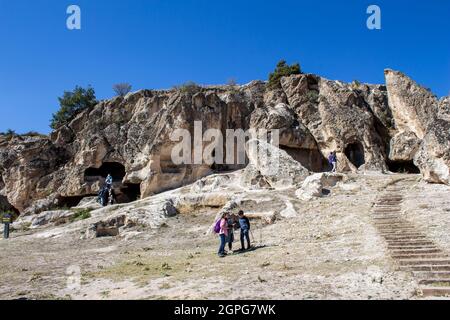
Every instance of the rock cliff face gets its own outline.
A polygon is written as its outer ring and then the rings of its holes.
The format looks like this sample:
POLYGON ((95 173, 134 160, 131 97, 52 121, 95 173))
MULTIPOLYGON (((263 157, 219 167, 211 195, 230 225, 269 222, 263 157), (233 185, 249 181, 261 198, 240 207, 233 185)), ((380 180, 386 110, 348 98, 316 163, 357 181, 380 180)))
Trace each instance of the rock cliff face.
MULTIPOLYGON (((265 82, 255 81, 243 86, 226 86, 206 87, 188 91, 179 90, 157 91, 145 90, 101 102, 92 109, 81 112, 68 124, 53 132, 49 137, 29 136, 0 136, 0 194, 2 205, 11 207, 25 215, 65 206, 75 206, 83 197, 96 195, 108 173, 112 173, 119 202, 131 201, 193 182, 214 172, 244 168, 247 164, 215 164, 177 165, 172 162, 173 147, 179 143, 170 138, 176 129, 185 129, 194 137, 196 121, 201 122, 203 133, 208 129, 219 129, 226 138, 226 129, 280 129, 280 148, 303 168, 302 172, 320 172, 329 170, 326 158, 331 151, 337 151, 339 171, 373 170, 382 172, 418 167, 427 181, 450 184, 449 172, 450 162, 450 115, 448 98, 440 100, 401 73, 386 69, 386 85, 351 84, 328 80, 312 74, 303 74, 282 78, 280 89, 267 90, 265 82)), ((248 181, 260 181, 255 177, 246 177, 248 181)), ((211 142, 200 142, 205 148, 211 142)))

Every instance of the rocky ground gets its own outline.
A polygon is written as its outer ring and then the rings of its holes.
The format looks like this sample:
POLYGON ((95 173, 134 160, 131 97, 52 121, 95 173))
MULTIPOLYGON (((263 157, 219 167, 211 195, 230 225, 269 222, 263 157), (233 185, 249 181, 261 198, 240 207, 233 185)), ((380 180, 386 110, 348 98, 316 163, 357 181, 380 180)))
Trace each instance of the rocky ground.
MULTIPOLYGON (((86 238, 86 228, 94 222, 112 215, 115 211, 147 208, 152 198, 129 204, 125 207, 94 210, 91 218, 71 223, 50 225, 13 232, 10 240, 0 240, 0 298, 7 299, 327 299, 419 299, 418 282, 409 271, 400 271, 396 262, 390 258, 385 241, 375 227, 371 211, 376 198, 389 185, 398 185, 405 200, 402 206, 402 214, 444 250, 449 251, 450 207, 449 186, 422 183, 419 175, 349 174, 342 182, 331 188, 328 196, 300 201, 294 189, 276 190, 233 190, 234 197, 240 197, 239 206, 258 219, 253 219, 253 239, 256 250, 240 254, 231 254, 221 260, 216 254, 218 241, 208 230, 229 199, 223 199, 215 193, 204 189, 197 192, 200 198, 209 203, 203 206, 182 206, 175 217, 167 218, 155 228, 139 226, 123 229, 117 237, 86 238)), ((198 188, 198 184, 169 192, 178 196, 189 195, 198 188)), ((217 176, 210 179, 220 181, 223 177, 217 176)))

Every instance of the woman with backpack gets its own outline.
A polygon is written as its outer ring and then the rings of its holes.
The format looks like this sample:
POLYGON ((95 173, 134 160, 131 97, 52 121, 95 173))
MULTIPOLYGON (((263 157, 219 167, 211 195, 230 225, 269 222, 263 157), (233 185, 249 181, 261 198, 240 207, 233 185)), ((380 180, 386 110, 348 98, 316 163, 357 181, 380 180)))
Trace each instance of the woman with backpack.
POLYGON ((219 257, 225 257, 226 254, 225 251, 226 240, 228 235, 228 220, 227 218, 228 214, 227 213, 223 213, 221 218, 217 221, 214 230, 217 234, 218 233, 220 241, 220 245, 218 253, 219 257))

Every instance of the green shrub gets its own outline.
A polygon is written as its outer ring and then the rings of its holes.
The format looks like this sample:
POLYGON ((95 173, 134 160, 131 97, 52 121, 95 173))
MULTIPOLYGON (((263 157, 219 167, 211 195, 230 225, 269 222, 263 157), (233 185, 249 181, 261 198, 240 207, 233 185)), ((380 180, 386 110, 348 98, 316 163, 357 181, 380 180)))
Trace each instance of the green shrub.
POLYGON ((85 89, 77 85, 73 91, 65 91, 62 97, 58 98, 60 105, 60 109, 53 115, 50 126, 53 129, 57 129, 71 120, 80 112, 86 109, 93 108, 98 102, 96 99, 95 92, 93 88, 89 87, 85 89))
POLYGON ((280 81, 282 77, 299 74, 301 74, 301 70, 300 65, 296 63, 292 65, 288 65, 285 60, 280 60, 282 61, 279 61, 274 72, 270 73, 269 76, 268 88, 270 89, 281 88, 281 83, 280 81))
POLYGON ((91 217, 91 213, 89 212, 92 210, 86 209, 77 209, 76 208, 75 213, 70 219, 70 223, 71 222, 79 221, 87 219, 91 217))
POLYGON ((234 78, 232 78, 227 81, 226 89, 232 93, 232 94, 236 94, 239 93, 239 86, 234 78))
POLYGON ((313 103, 317 103, 319 99, 319 93, 316 91, 308 91, 307 96, 309 101, 313 103))
POLYGON ((16 133, 14 130, 10 129, 9 129, 5 132, 1 132, 0 135, 6 136, 8 138, 12 138, 18 135, 16 133))
POLYGON ((23 134, 22 135, 22 136, 37 137, 44 137, 47 135, 34 131, 30 131, 28 132, 27 132, 23 134))
POLYGON ((200 91, 201 90, 201 86, 192 81, 189 81, 177 86, 174 86, 174 89, 180 91, 181 93, 188 94, 194 94, 200 91))

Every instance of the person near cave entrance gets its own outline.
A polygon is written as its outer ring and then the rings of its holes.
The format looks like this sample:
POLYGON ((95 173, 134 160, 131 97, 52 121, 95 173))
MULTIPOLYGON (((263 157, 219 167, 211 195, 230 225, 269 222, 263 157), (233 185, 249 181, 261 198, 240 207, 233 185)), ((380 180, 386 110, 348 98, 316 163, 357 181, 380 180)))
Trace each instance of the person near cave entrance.
POLYGON ((105 183, 103 187, 100 191, 98 195, 98 202, 103 206, 107 206, 108 204, 112 204, 111 205, 115 203, 115 195, 114 191, 112 187, 113 181, 111 174, 108 174, 106 178, 105 183))
POLYGON ((336 173, 337 171, 337 159, 336 152, 334 151, 332 152, 331 152, 328 158, 328 161, 332 169, 331 170, 332 173, 336 173))

